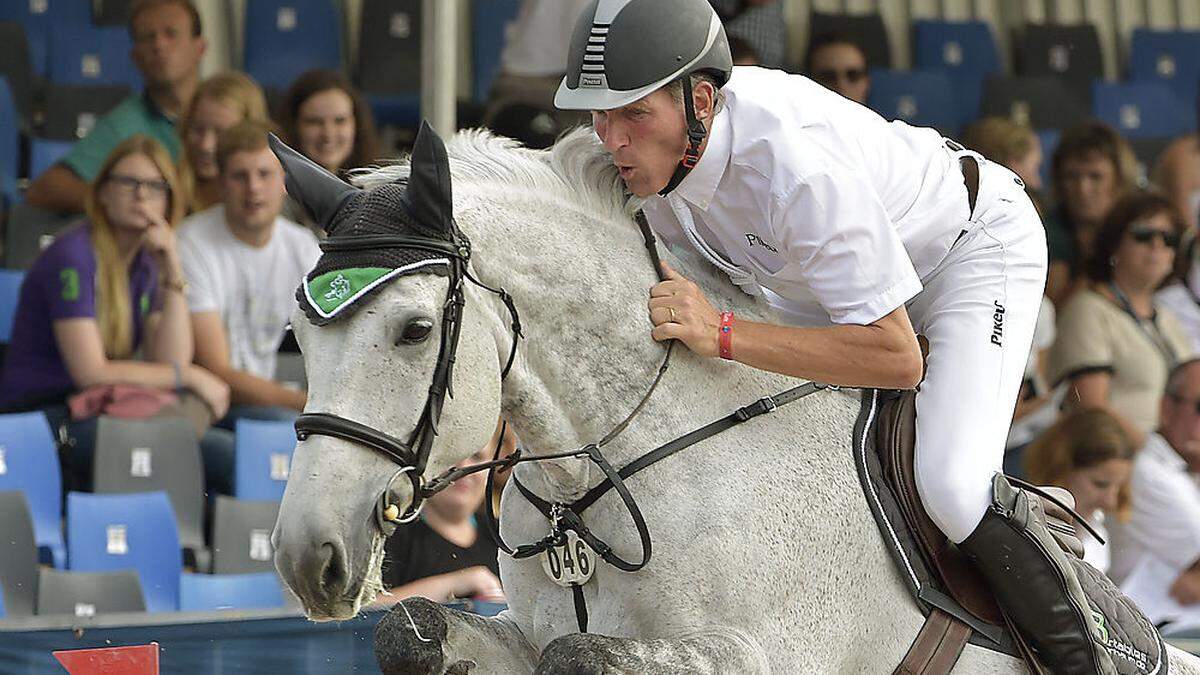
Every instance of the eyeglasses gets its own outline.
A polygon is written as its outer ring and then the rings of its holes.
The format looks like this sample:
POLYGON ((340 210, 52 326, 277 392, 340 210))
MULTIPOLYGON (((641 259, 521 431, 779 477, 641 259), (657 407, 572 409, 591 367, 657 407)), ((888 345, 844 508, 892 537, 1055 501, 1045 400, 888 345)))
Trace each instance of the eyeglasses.
POLYGON ((1138 243, 1147 244, 1151 243, 1155 237, 1161 238, 1163 244, 1169 248, 1176 248, 1179 244, 1180 237, 1175 233, 1148 226, 1138 226, 1130 229, 1129 233, 1132 239, 1138 243))
POLYGON ((850 84, 856 84, 867 76, 867 70, 864 68, 852 68, 854 69, 839 70, 827 69, 817 70, 812 73, 812 78, 827 87, 830 87, 843 80, 850 84))
POLYGON ((145 189, 148 195, 154 197, 164 197, 171 193, 170 185, 166 181, 160 180, 143 180, 130 176, 114 174, 108 177, 108 182, 131 194, 136 194, 139 189, 145 189))
POLYGON ((1177 394, 1170 392, 1166 392, 1166 396, 1182 405, 1186 405, 1190 403, 1196 415, 1200 416, 1200 400, 1189 401, 1185 399, 1177 394))

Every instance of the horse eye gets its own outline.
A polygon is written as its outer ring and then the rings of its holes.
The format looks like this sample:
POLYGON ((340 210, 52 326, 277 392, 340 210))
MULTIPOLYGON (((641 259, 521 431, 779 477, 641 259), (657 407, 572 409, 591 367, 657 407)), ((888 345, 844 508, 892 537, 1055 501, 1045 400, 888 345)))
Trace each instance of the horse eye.
POLYGON ((429 337, 433 327, 433 323, 431 319, 423 317, 410 320, 404 327, 397 341, 397 345, 402 344, 415 344, 423 341, 429 337))

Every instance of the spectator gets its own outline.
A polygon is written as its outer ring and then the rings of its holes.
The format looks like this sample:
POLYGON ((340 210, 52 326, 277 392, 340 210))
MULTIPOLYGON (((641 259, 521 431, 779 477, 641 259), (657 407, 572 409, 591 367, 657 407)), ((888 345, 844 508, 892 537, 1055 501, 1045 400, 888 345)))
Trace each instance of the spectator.
POLYGON ((1186 248, 1179 254, 1179 265, 1180 273, 1176 279, 1157 293, 1155 299, 1160 305, 1168 310, 1178 319, 1189 339, 1194 353, 1200 353, 1200 267, 1196 258, 1200 255, 1200 248, 1197 244, 1197 240, 1193 235, 1186 248))
MULTIPOLYGON (((478 530, 474 515, 483 505, 486 489, 486 473, 478 472, 467 476, 427 500, 421 518, 400 526, 386 541, 382 576, 385 593, 378 598, 376 605, 390 605, 407 597, 420 596, 439 602, 461 597, 500 602, 504 600, 498 575, 497 548, 489 535, 478 530)), ((490 461, 494 450, 494 444, 488 444, 458 466, 490 461)))
MULTIPOLYGON (((1101 536, 1106 538, 1106 514, 1114 516, 1119 523, 1128 520, 1130 509, 1129 479, 1137 446, 1130 441, 1119 420, 1103 409, 1077 411, 1065 416, 1028 447, 1024 456, 1027 479, 1040 485, 1054 485, 1068 489, 1074 498, 1076 509, 1101 536)), ((1101 571, 1109 569, 1110 549, 1076 523, 1076 534, 1084 544, 1085 560, 1101 571)))
MULTIPOLYGON (((1200 361, 1190 361, 1182 364, 1172 372, 1160 406, 1160 421, 1157 433, 1151 434, 1134 461, 1131 483, 1132 511, 1129 522, 1113 527, 1111 578, 1124 585, 1137 572, 1142 578, 1141 585, 1157 586, 1157 595, 1163 598, 1169 596, 1182 605, 1196 605, 1200 600, 1200 436, 1200 361)), ((1155 606, 1135 598, 1156 624, 1172 617, 1161 615, 1155 606)))
POLYGON ((281 113, 281 124, 285 141, 314 161, 336 175, 345 175, 346 170, 365 166, 379 159, 377 132, 371 110, 358 90, 340 73, 324 70, 312 70, 303 74, 293 83, 284 96, 281 113))
POLYGON ((181 152, 175 125, 176 120, 188 106, 199 80, 199 65, 206 48, 199 13, 190 0, 137 0, 129 11, 129 31, 133 42, 132 57, 143 78, 145 89, 141 94, 129 97, 97 122, 91 132, 77 143, 63 159, 34 180, 26 192, 25 199, 31 205, 56 211, 74 213, 83 212, 89 182, 93 182, 106 159, 123 140, 140 133, 151 137, 166 147, 174 160, 181 152))
POLYGON ((1095 246, 1087 270, 1091 284, 1075 293, 1060 314, 1057 340, 1051 352, 1053 379, 1070 383, 1068 402, 1076 402, 1081 408, 1107 408, 1126 424, 1126 430, 1135 445, 1141 446, 1158 421, 1158 403, 1172 367, 1192 356, 1191 346, 1176 318, 1156 304, 1153 293, 1170 276, 1182 228, 1168 199, 1156 193, 1139 190, 1121 199, 1110 211, 1096 235, 1095 246))
POLYGON ((1040 191, 1042 187, 1040 172, 1044 154, 1038 136, 1026 126, 1013 122, 1006 118, 993 116, 981 119, 968 126, 963 132, 963 144, 979 152, 988 158, 1009 168, 1021 178, 1027 188, 1034 191, 1040 191))
POLYGON ((770 68, 781 68, 784 62, 786 46, 786 22, 783 15, 782 3, 778 0, 708 0, 721 18, 729 38, 742 40, 750 46, 758 61, 762 66, 770 68))
POLYGON ((1007 474, 1025 477, 1022 458, 1026 446, 1054 424, 1059 415, 1059 409, 1065 397, 1066 386, 1051 388, 1049 384, 1049 354, 1056 338, 1056 311, 1049 299, 1043 296, 1035 326, 1033 340, 1006 445, 1004 470, 1007 474))
POLYGON ((289 420, 305 406, 306 394, 273 381, 277 353, 296 302, 295 290, 320 256, 316 238, 304 228, 279 216, 284 196, 283 169, 268 146, 265 126, 245 121, 220 134, 217 150, 221 203, 186 219, 180 228, 180 253, 190 286, 187 298, 195 337, 197 363, 220 377, 231 388, 233 405, 217 425, 226 432, 224 445, 210 444, 205 461, 211 489, 229 494, 233 462, 232 428, 238 418, 289 420))
POLYGON ((268 107, 262 90, 253 79, 242 73, 226 72, 211 77, 200 84, 181 120, 180 129, 183 142, 183 155, 179 165, 188 214, 208 209, 219 201, 219 186, 216 153, 218 135, 226 129, 246 120, 263 124, 269 123, 268 107))
POLYGON ((9 411, 42 409, 53 427, 65 426, 76 443, 68 459, 68 485, 79 490, 90 482, 96 423, 95 416, 72 420, 66 401, 71 394, 97 387, 120 384, 166 391, 187 389, 200 397, 217 417, 224 414, 230 397, 227 385, 209 372, 192 364, 193 343, 184 295, 186 288, 173 228, 183 213, 174 168, 165 149, 157 141, 138 134, 120 143, 100 168, 86 198, 88 220, 64 233, 33 262, 22 287, 0 386, 0 406, 9 411))
MULTIPOLYGON (((1200 134, 1192 133, 1175 140, 1160 154, 1151 175, 1152 181, 1163 189, 1174 203, 1178 213, 1187 227, 1191 237, 1196 234, 1200 220, 1200 134)), ((1198 101, 1197 116, 1200 120, 1200 101, 1198 101)))
POLYGON ((832 32, 815 35, 810 42, 805 59, 806 74, 813 80, 853 101, 865 105, 868 99, 870 86, 870 77, 865 53, 855 40, 847 34, 832 32))
POLYGON ((1086 284, 1084 262, 1090 258, 1097 233, 1108 212, 1121 197, 1135 189, 1138 175, 1137 163, 1129 143, 1115 129, 1092 120, 1065 132, 1053 156, 1051 177, 1058 208, 1045 221, 1049 254, 1049 263, 1046 295, 1060 308, 1066 298, 1081 285, 1086 284))

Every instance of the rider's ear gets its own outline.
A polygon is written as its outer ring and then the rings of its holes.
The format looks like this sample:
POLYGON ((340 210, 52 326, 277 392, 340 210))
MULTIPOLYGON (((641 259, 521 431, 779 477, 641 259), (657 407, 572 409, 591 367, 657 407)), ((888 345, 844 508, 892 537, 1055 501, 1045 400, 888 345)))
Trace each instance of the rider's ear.
POLYGON ((344 182, 322 167, 288 146, 273 133, 268 135, 270 147, 279 160, 285 171, 285 183, 288 194, 301 203, 313 219, 323 227, 327 232, 341 206, 352 196, 360 190, 344 182))
POLYGON ((440 137, 427 122, 423 121, 415 141, 411 162, 411 171, 408 183, 408 194, 410 205, 419 223, 441 229, 449 235, 452 230, 453 213, 450 170, 445 145, 440 137))

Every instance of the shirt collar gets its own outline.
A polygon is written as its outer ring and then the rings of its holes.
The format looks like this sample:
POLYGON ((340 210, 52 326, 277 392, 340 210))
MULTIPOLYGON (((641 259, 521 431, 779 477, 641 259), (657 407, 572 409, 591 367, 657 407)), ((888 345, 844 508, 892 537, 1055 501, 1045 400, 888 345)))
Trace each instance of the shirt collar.
POLYGON ((713 199, 717 187, 729 162, 731 151, 731 140, 730 115, 725 111, 721 111, 715 117, 708 135, 707 144, 699 161, 673 192, 701 210, 706 210, 713 199))
POLYGON ((1157 433, 1150 435, 1144 451, 1170 470, 1181 472, 1187 472, 1187 463, 1174 449, 1165 438, 1157 433))

